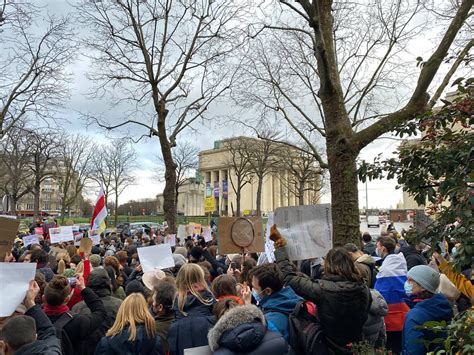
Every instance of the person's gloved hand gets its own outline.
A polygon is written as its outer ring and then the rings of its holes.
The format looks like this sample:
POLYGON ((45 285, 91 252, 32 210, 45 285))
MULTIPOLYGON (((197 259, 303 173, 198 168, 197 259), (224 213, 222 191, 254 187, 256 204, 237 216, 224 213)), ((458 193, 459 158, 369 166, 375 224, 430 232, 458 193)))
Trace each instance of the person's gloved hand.
POLYGON ((278 230, 275 224, 271 227, 270 232, 270 238, 274 243, 275 248, 278 248, 286 246, 287 242, 285 239, 278 230))

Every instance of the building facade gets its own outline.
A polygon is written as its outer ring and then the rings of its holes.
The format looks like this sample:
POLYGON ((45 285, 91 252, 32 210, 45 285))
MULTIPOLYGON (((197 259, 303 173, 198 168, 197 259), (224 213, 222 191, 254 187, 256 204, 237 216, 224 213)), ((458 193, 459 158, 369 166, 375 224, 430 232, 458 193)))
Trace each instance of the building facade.
MULTIPOLYGON (((205 189, 204 198, 214 198, 214 215, 229 216, 235 215, 237 202, 236 195, 233 185, 235 185, 237 177, 234 170, 229 162, 231 154, 227 146, 229 142, 242 139, 249 140, 253 140, 253 138, 243 137, 238 137, 214 142, 214 148, 209 150, 199 152, 199 172, 203 178, 205 189)), ((275 169, 266 176, 263 181, 261 204, 261 210, 264 215, 280 207, 299 205, 299 200, 294 191, 287 182, 291 180, 289 171, 282 169, 275 169)), ((246 184, 243 188, 241 196, 241 213, 244 215, 251 215, 256 213, 257 180, 253 178, 251 183, 246 184)), ((314 204, 319 203, 320 196, 309 189, 304 194, 304 204, 314 204)), ((200 202, 203 204, 204 200, 200 202)))
MULTIPOLYGON (((177 208, 177 213, 187 216, 200 216, 204 215, 204 208, 203 204, 204 192, 204 185, 199 179, 193 178, 187 178, 183 185, 179 187, 178 199, 177 208)), ((160 214, 164 213, 163 206, 164 199, 163 194, 157 194, 157 213, 160 214)))

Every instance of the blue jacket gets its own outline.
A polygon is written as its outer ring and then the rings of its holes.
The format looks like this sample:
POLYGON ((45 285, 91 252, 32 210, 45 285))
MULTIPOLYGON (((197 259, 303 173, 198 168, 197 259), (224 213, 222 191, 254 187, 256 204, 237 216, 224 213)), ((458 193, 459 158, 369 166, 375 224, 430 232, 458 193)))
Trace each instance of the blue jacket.
POLYGON ((435 294, 432 298, 424 300, 416 304, 410 301, 406 302, 412 308, 406 315, 403 331, 402 346, 402 355, 423 355, 435 349, 426 349, 423 343, 423 340, 432 340, 439 337, 443 337, 443 335, 439 333, 435 334, 427 330, 418 329, 418 327, 429 321, 450 321, 453 316, 452 308, 446 297, 441 294, 435 294))
POLYGON ((286 341, 288 341, 289 334, 288 323, 288 316, 291 314, 298 302, 304 300, 296 294, 290 286, 283 288, 279 291, 272 294, 261 299, 258 306, 262 309, 268 324, 268 329, 271 331, 276 331, 281 333, 286 341))
POLYGON ((204 299, 212 299, 212 304, 208 305, 201 303, 197 298, 190 294, 187 297, 184 307, 185 315, 180 312, 176 300, 173 307, 175 314, 175 320, 171 325, 168 334, 168 341, 171 355, 183 355, 185 349, 196 347, 204 346, 208 345, 207 333, 214 324, 214 317, 212 313, 212 309, 215 302, 213 295, 204 290, 201 294, 204 299))
POLYGON ((103 337, 98 344, 95 350, 95 355, 139 355, 137 354, 146 355, 159 355, 164 354, 161 344, 159 336, 149 338, 146 334, 144 327, 141 325, 137 327, 136 339, 132 342, 128 340, 129 334, 128 330, 124 330, 118 334, 112 337, 106 336, 103 337))

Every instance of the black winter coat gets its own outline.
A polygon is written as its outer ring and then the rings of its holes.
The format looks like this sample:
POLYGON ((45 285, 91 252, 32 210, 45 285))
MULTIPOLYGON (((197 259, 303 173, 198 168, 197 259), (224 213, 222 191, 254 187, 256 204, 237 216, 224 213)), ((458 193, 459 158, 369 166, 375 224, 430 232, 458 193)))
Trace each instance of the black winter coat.
POLYGON ((94 353, 96 355, 159 355, 163 354, 159 336, 156 336, 152 338, 148 337, 143 326, 139 325, 137 328, 136 339, 132 342, 128 340, 129 334, 128 329, 125 329, 117 335, 110 337, 103 337, 97 346, 94 353))
POLYGON ((60 341, 56 336, 55 328, 49 319, 44 313, 38 304, 26 311, 25 315, 32 317, 35 320, 37 332, 37 339, 35 342, 25 345, 16 351, 14 355, 61 355, 62 353, 60 341))
POLYGON ((427 265, 427 261, 425 257, 419 252, 416 250, 415 246, 405 246, 400 249, 400 252, 404 255, 407 265, 407 270, 409 270, 415 266, 420 265, 427 265))
POLYGON ((338 276, 325 276, 320 280, 313 281, 306 275, 301 273, 297 273, 292 263, 289 261, 285 248, 279 248, 275 250, 275 257, 284 277, 285 284, 291 286, 298 295, 316 304, 317 308, 317 315, 320 322, 321 329, 328 343, 333 343, 337 346, 344 348, 350 343, 361 341, 363 337, 363 326, 367 319, 371 300, 370 291, 363 281, 359 283, 348 281, 338 276))
MULTIPOLYGON (((178 308, 177 301, 174 302, 175 321, 171 325, 168 334, 168 341, 171 355, 184 355, 184 349, 203 346, 208 345, 207 333, 214 324, 214 318, 212 312, 213 304, 209 305, 205 305, 192 295, 188 295, 185 304, 184 309, 185 315, 180 312, 178 308)), ((212 299, 214 304, 215 301, 211 293, 204 291, 202 295, 204 299, 212 299)))
MULTIPOLYGON (((101 300, 90 288, 86 287, 80 292, 86 304, 90 310, 92 314, 78 314, 74 315, 69 322, 65 324, 63 329, 67 334, 72 345, 75 350, 74 355, 78 351, 81 341, 85 340, 97 329, 102 325, 106 316, 106 311, 103 303, 101 300)), ((48 316, 53 323, 61 317, 61 315, 55 316, 48 316)), ((68 353, 63 355, 69 355, 68 353)))
POLYGON ((209 332, 208 337, 210 347, 214 355, 238 355, 242 354, 261 355, 283 355, 288 354, 288 345, 281 334, 278 332, 272 332, 267 329, 265 317, 260 309, 253 305, 246 305, 233 308, 225 313, 216 324, 209 332))

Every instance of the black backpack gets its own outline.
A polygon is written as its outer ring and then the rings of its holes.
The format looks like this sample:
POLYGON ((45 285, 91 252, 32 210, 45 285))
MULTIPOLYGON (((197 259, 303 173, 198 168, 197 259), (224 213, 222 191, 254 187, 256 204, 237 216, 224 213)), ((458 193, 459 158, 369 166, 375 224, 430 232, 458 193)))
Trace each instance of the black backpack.
POLYGON ((60 340, 62 349, 62 353, 66 355, 74 353, 74 349, 71 341, 67 333, 64 328, 67 323, 71 320, 73 316, 68 311, 59 317, 54 323, 54 327, 56 331, 56 337, 60 340))

